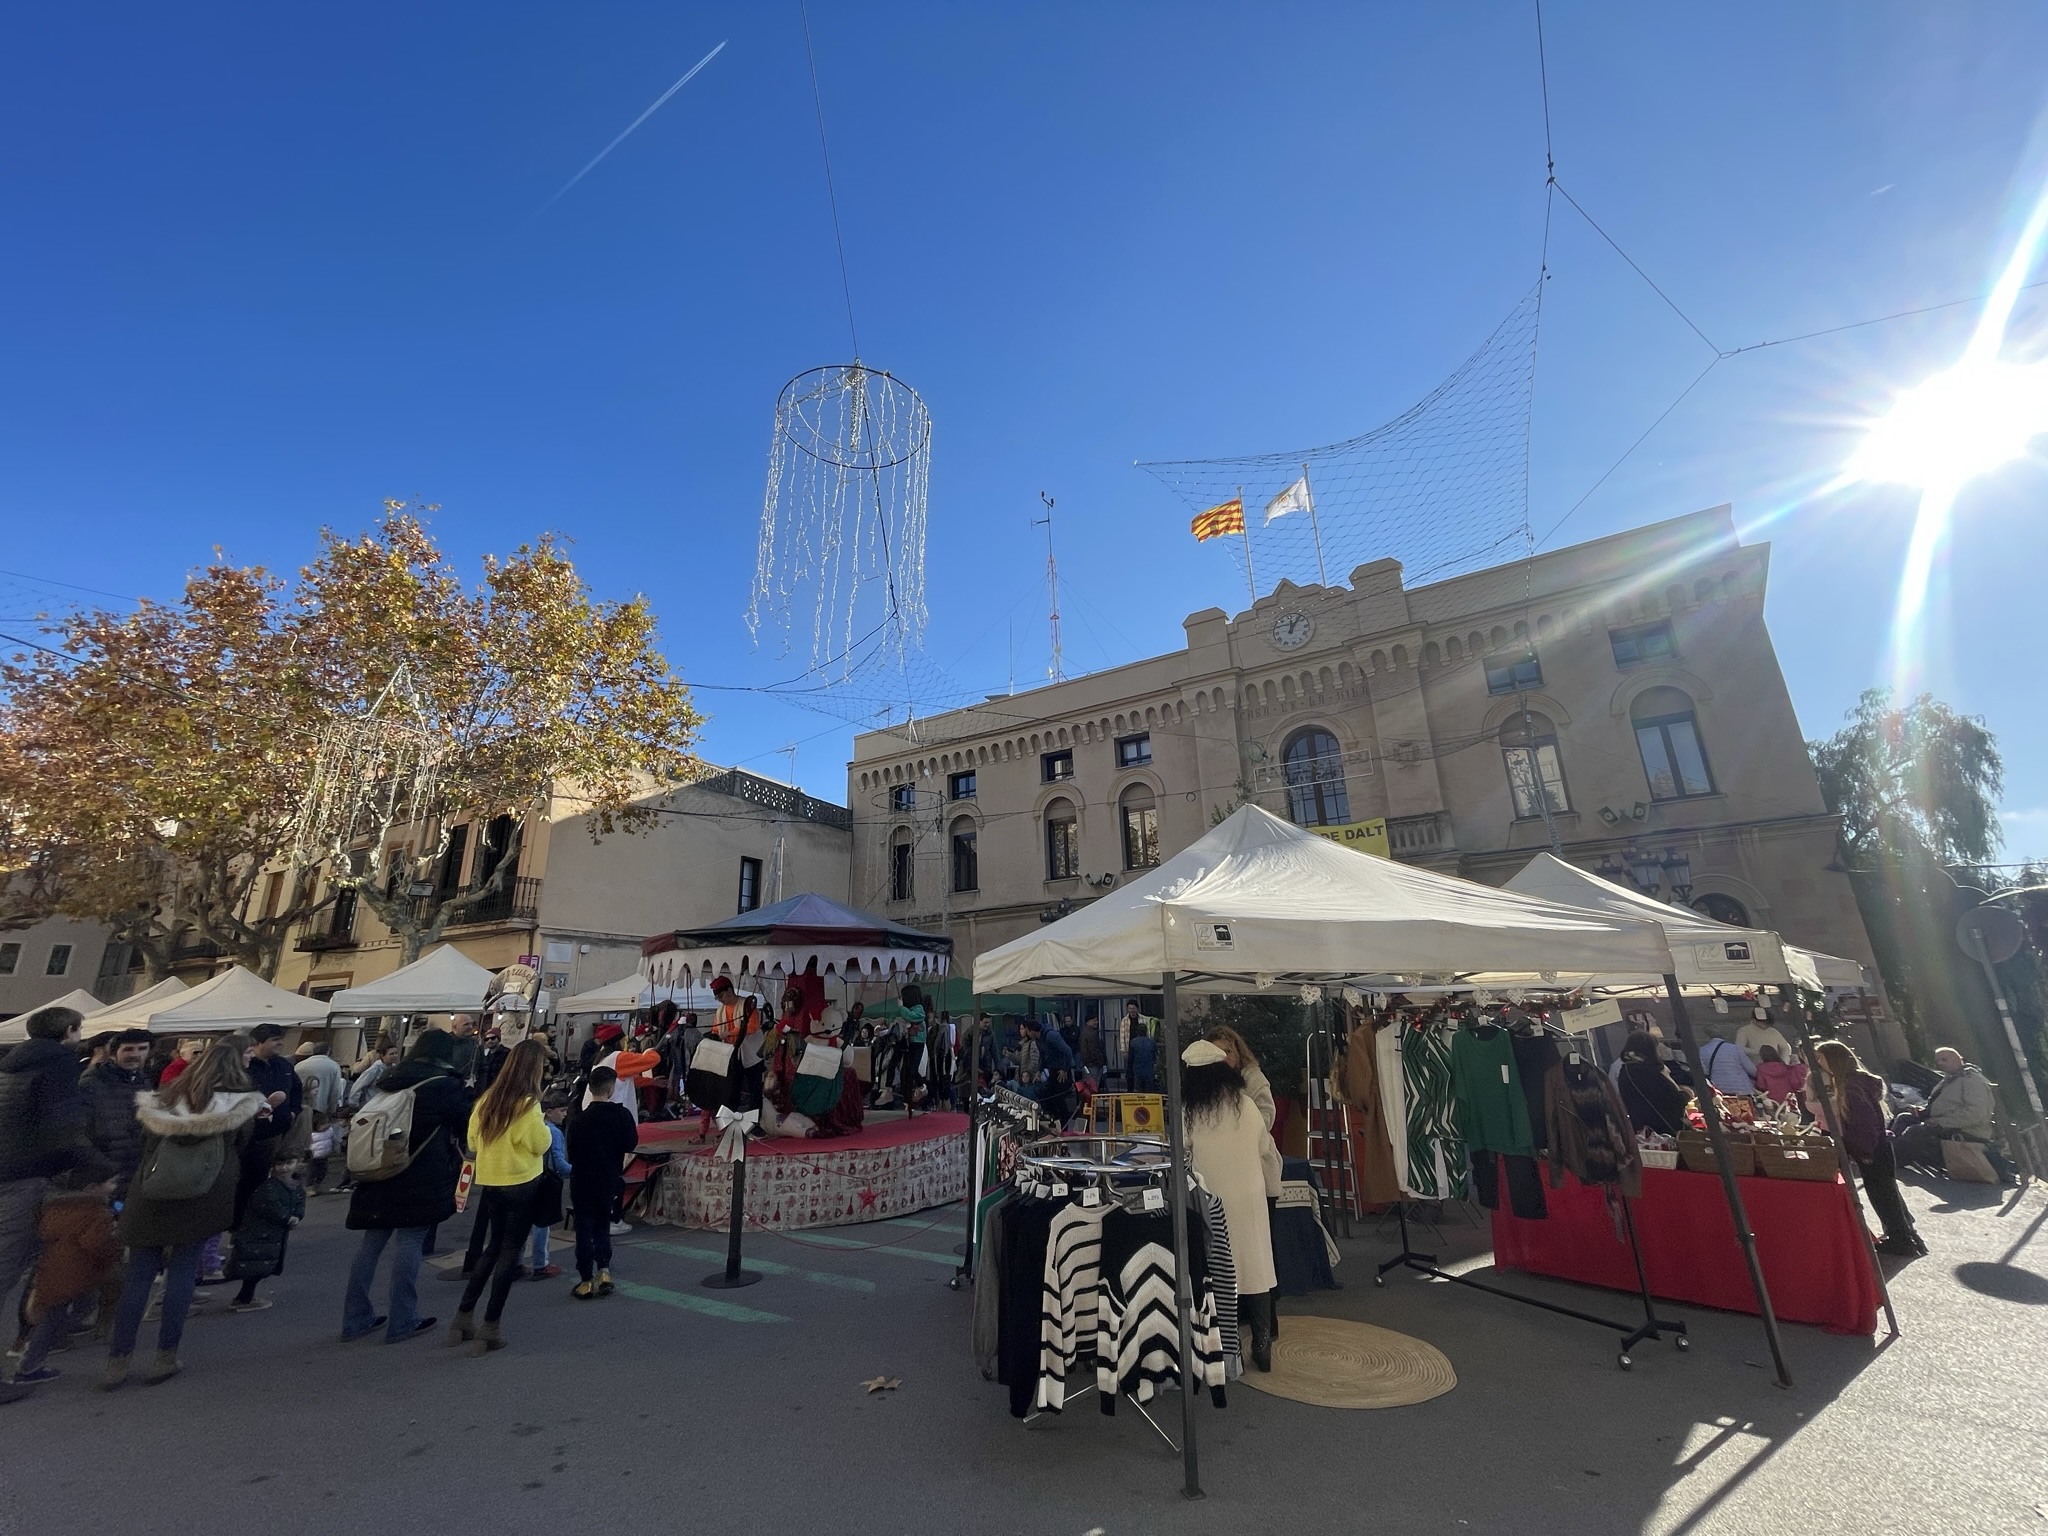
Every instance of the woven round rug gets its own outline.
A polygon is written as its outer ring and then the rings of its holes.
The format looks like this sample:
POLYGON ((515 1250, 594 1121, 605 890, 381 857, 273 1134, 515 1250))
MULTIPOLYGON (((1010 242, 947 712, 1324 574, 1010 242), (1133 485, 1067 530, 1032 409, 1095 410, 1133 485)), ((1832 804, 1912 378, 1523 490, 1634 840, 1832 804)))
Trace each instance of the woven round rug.
POLYGON ((1377 1409, 1417 1404, 1445 1394, 1456 1386, 1456 1376, 1448 1359, 1433 1346, 1421 1340, 1369 1324, 1317 1316, 1284 1315, 1273 1351, 1273 1370, 1263 1373, 1248 1365, 1241 1384, 1266 1393, 1315 1406, 1346 1409, 1377 1409))

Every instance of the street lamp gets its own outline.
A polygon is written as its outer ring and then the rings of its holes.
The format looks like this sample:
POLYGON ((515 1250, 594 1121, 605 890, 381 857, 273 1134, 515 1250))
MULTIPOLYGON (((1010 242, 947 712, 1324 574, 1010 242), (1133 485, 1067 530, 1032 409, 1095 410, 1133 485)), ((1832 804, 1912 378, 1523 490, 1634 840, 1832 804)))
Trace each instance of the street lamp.
POLYGON ((1689 856, 1668 848, 1661 867, 1667 883, 1680 904, 1689 905, 1690 894, 1693 887, 1690 874, 1689 856))
POLYGON ((1657 895, 1663 866, 1654 853, 1632 847, 1625 850, 1623 856, 1628 865, 1631 876, 1642 893, 1653 897, 1657 895))
POLYGON ((1597 876, 1610 882, 1619 882, 1627 873, 1626 867, 1610 852, 1604 854, 1600 863, 1594 872, 1597 876))

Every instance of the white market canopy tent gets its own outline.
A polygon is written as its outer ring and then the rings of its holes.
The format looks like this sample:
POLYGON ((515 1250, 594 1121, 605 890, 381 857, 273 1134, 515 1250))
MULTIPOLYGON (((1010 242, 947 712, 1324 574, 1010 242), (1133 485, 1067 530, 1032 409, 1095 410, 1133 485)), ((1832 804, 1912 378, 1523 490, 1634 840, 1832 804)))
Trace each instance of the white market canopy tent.
POLYGON ((104 1006, 97 997, 81 989, 74 989, 62 996, 28 1010, 20 1016, 0 1023, 0 1047, 23 1043, 27 1038, 26 1022, 29 1015, 52 1007, 70 1008, 84 1015, 100 1011, 104 1006))
POLYGON ((150 1013, 146 1027, 154 1034, 193 1034, 244 1031, 266 1023, 287 1027, 324 1023, 328 1004, 274 986, 238 965, 192 988, 150 1013))
MULTIPOLYGON (((1574 908, 1655 922, 1664 930, 1680 985, 1691 988, 1735 988, 1794 985, 1816 992, 1823 990, 1812 953, 1786 944, 1771 930, 1735 927, 1610 881, 1542 852, 1506 883, 1505 889, 1574 908)), ((1605 990, 1661 989, 1661 973, 1600 973, 1590 978, 1605 990)))
POLYGON ((551 1012, 559 1015, 623 1012, 649 1007, 663 1001, 673 1001, 687 1007, 695 989, 688 987, 667 987, 651 985, 643 976, 636 973, 553 1003, 551 1012))
POLYGON ((1349 984, 1382 991, 1484 971, 1541 978, 1570 973, 1662 976, 1674 963, 1661 926, 1645 914, 1609 914, 1486 886, 1349 849, 1247 804, 1184 852, 1063 919, 982 955, 974 967, 975 991, 1111 995, 1156 990, 1167 973, 1194 992, 1250 992, 1305 985, 1349 984))
MULTIPOLYGON (((973 969, 975 991, 1113 995, 1158 989, 1163 995, 1161 1050, 1171 1163, 1182 1162, 1179 989, 1200 993, 1266 991, 1337 984, 1379 990, 1464 980, 1476 973, 1547 980, 1567 975, 1666 977, 1676 994, 1675 961, 1658 914, 1594 909, 1481 885, 1343 847, 1247 804, 1199 841, 1152 872, 1042 929, 982 955, 973 969)), ((1781 1382, 1790 1384, 1766 1287, 1717 1116, 1709 1112, 1709 1132, 1781 1382)), ((1194 1393, 1182 1392, 1182 1449, 1188 1493, 1197 1493, 1194 1393)), ((1185 1203, 1174 1202, 1176 1263, 1186 1264, 1185 1203)), ((1688 1050, 1697 1055, 1690 1023, 1681 1010, 1677 1021, 1688 1050)), ((1184 1380, 1192 1366, 1183 1340, 1184 1380)))
POLYGON ((249 1029, 266 1022, 291 1027, 324 1022, 328 1005, 272 985, 238 965, 190 988, 172 977, 132 997, 88 1016, 83 1026, 86 1037, 126 1028, 146 1028, 156 1034, 207 1034, 249 1029))
POLYGON ((1824 988, 1863 989, 1871 985, 1864 965, 1853 960, 1787 944, 1788 956, 1793 957, 1796 963, 1802 957, 1815 973, 1824 988))
POLYGON ((389 975, 359 987, 347 988, 333 995, 324 1006, 327 1014, 349 1017, 374 1017, 418 1013, 481 1012, 495 974, 462 954, 452 945, 442 945, 389 975))
POLYGON ((146 1028, 151 1014, 191 990, 183 981, 171 976, 125 999, 86 1015, 82 1033, 87 1037, 129 1028, 146 1028))

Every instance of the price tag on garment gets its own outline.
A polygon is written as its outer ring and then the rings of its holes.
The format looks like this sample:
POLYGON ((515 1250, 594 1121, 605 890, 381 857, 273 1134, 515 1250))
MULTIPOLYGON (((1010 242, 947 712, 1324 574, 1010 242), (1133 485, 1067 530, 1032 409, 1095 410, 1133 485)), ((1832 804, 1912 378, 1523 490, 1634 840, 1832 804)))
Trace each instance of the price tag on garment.
POLYGON ((1081 1196, 1081 1204, 1087 1208, 1098 1207, 1102 1202, 1101 1190, 1097 1187, 1091 1186, 1083 1189, 1081 1196))
POLYGON ((1510 1084, 1510 1069, 1506 1064, 1502 1064, 1500 1069, 1502 1081, 1504 1085, 1510 1084))
POLYGON ((1155 1187, 1145 1189, 1142 1201, 1142 1208, 1149 1211, 1163 1210, 1165 1203, 1163 1192, 1155 1187))
POLYGON ((1056 1198, 1066 1198, 1069 1193, 1068 1185, 1064 1182, 1055 1182, 1052 1186, 1052 1195, 1056 1198))

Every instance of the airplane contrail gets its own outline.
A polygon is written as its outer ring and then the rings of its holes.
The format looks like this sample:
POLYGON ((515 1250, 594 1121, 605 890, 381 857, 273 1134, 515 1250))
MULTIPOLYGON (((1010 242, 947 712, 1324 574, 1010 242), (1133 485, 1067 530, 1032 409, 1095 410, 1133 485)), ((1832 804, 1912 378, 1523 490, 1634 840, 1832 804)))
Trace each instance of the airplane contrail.
POLYGON ((728 44, 722 40, 658 98, 528 218, 527 223, 538 217, 569 191, 715 58, 728 44))

